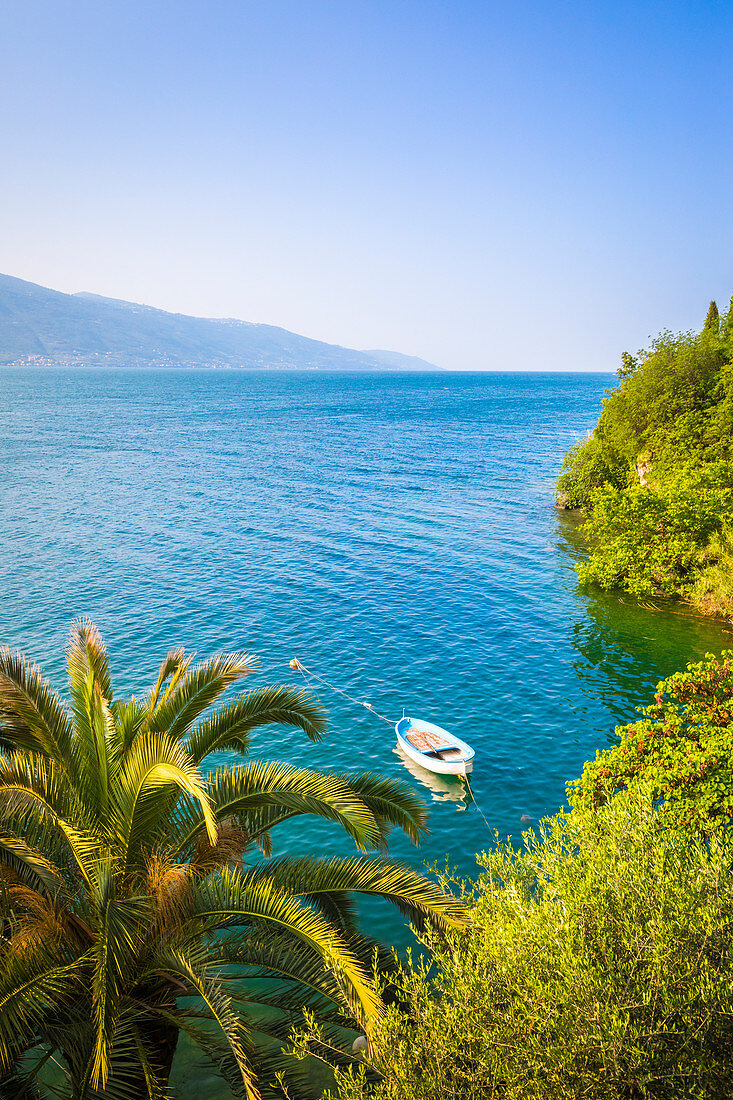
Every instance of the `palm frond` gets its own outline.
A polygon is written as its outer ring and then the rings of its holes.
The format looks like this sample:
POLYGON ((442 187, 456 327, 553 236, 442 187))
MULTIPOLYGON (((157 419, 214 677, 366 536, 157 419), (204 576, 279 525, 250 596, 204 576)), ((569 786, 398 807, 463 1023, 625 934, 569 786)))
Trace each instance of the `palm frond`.
POLYGON ((59 696, 43 677, 39 668, 33 664, 29 665, 22 654, 7 647, 0 647, 0 747, 43 753, 55 757, 60 764, 67 761, 72 735, 72 728, 69 716, 59 696))
POLYGON ((289 1008, 288 991, 279 984, 276 992, 269 995, 259 991, 263 979, 281 979, 294 985, 291 997, 302 1006, 317 1002, 330 1001, 342 1011, 345 1007, 342 989, 333 971, 323 964, 323 955, 291 935, 288 929, 275 925, 259 928, 256 936, 247 931, 231 930, 217 939, 215 947, 210 948, 211 956, 221 967, 236 967, 237 983, 252 979, 258 991, 257 1000, 264 1004, 282 1004, 285 1008, 289 1008))
POLYGON ((166 683, 170 679, 166 695, 170 694, 177 684, 180 678, 192 662, 194 654, 187 655, 183 648, 177 648, 169 651, 161 665, 157 681, 149 697, 147 708, 147 717, 152 717, 157 706, 161 691, 166 683))
POLYGON ((17 881, 25 884, 47 895, 55 893, 63 883, 60 872, 41 852, 33 848, 23 837, 7 835, 0 835, 0 877, 9 869, 17 881))
POLYGON ((24 884, 16 884, 7 886, 6 931, 6 947, 9 953, 20 955, 37 947, 59 945, 64 937, 64 927, 61 914, 54 904, 53 900, 24 884))
MULTIPOLYGON (((260 1093, 248 1060, 247 1065, 248 1078, 245 1083, 240 1065, 226 1040, 222 1041, 213 1035, 210 1028, 198 1026, 196 1022, 200 1016, 189 1009, 179 1005, 175 1012, 159 1008, 155 1010, 162 1019, 176 1026, 192 1040, 223 1079, 235 1097, 245 1100, 259 1100, 260 1093)), ((209 1019, 208 1012, 205 1018, 209 1019)))
POLYGON ((310 904, 315 905, 322 914, 332 925, 338 929, 340 934, 346 938, 351 946, 357 927, 357 905, 355 896, 350 891, 322 891, 315 894, 302 895, 310 904))
POLYGON ((129 975, 133 963, 139 957, 149 931, 152 902, 147 896, 122 898, 115 897, 115 878, 111 865, 107 864, 100 872, 96 891, 97 899, 97 917, 96 938, 94 946, 93 1007, 95 1030, 90 1075, 92 1087, 106 1086, 109 1075, 112 1044, 117 1032, 121 1009, 121 997, 125 978, 129 975))
POLYGON ((149 720, 149 730, 156 732, 167 731, 172 737, 183 738, 193 724, 216 700, 227 688, 258 667, 256 660, 250 653, 234 653, 214 657, 188 669, 174 690, 159 704, 149 720))
POLYGON ((356 929, 345 937, 351 949, 364 967, 370 971, 375 971, 383 976, 393 975, 399 972, 400 962, 394 949, 369 936, 365 935, 356 929))
POLYGON ((129 700, 114 702, 110 708, 117 727, 123 754, 128 749, 136 737, 141 731, 148 715, 147 707, 133 696, 129 700))
POLYGON ((83 730, 78 720, 76 724, 77 736, 75 747, 75 756, 84 751, 87 757, 84 767, 78 770, 77 784, 89 794, 105 815, 109 804, 110 786, 114 781, 123 753, 122 739, 107 701, 100 691, 96 680, 92 680, 90 671, 85 686, 87 690, 85 715, 89 725, 83 730), (86 735, 88 728, 88 743, 86 735))
POLYGON ((110 708, 112 703, 112 685, 106 649, 98 631, 89 620, 77 620, 72 626, 67 652, 67 665, 74 718, 75 735, 72 744, 72 751, 76 765, 75 774, 76 781, 88 794, 93 801, 100 801, 105 808, 108 800, 110 780, 119 762, 123 748, 121 737, 110 708))
MULTIPOLYGON (((283 1039, 268 1029, 257 1036, 251 1059, 254 1070, 260 1083, 262 1100, 319 1100, 324 1095, 321 1074, 313 1074, 313 1064, 306 1061, 301 1061, 288 1051, 286 1043, 288 1035, 283 1039)), ((290 1031, 297 1020, 293 1019, 286 1030, 290 1031)), ((333 1061, 333 1049, 328 1050, 329 1060, 333 1061)), ((302 1017, 298 1022, 303 1025, 302 1017)), ((281 1029, 274 1029, 275 1033, 281 1029)))
MULTIPOLYGON (((222 766, 210 777, 208 787, 209 799, 218 819, 237 818, 249 829, 249 815, 265 807, 273 811, 271 819, 256 823, 259 829, 272 827, 273 821, 297 814, 310 814, 339 823, 363 851, 379 844, 380 834, 372 812, 341 778, 277 762, 252 762, 246 765, 222 766)), ((177 854, 185 852, 205 823, 196 810, 181 813, 179 821, 181 837, 174 850, 177 854)))
POLYGON ((379 823, 385 847, 390 827, 398 827, 417 845, 426 831, 427 811, 425 803, 416 790, 406 783, 370 772, 362 773, 343 772, 334 774, 348 784, 370 809, 379 823))
POLYGON ((5 756, 0 756, 0 804, 4 814, 15 815, 21 822, 24 817, 43 819, 62 837, 87 885, 93 884, 103 839, 76 798, 65 774, 50 760, 38 754, 15 752, 5 756))
POLYGON ((73 697, 76 683, 86 681, 87 673, 91 671, 94 681, 98 684, 100 692, 107 702, 111 704, 113 696, 110 668, 105 644, 99 631, 89 619, 79 618, 72 624, 67 649, 67 668, 69 673, 71 693, 73 697))
MULTIPOLYGON (((148 1100, 165 1100, 167 1093, 167 1083, 156 1070, 151 1062, 150 1055, 139 1029, 135 1027, 133 1032, 136 1056, 136 1060, 139 1065, 146 1087, 148 1100)), ((117 1045, 115 1042, 115 1054, 117 1045)))
POLYGON ((252 1100, 258 1100, 259 1094, 247 1060, 246 1048, 247 1032, 241 1020, 233 1010, 231 1000, 193 952, 172 948, 158 952, 156 961, 167 971, 180 977, 204 1003, 212 1020, 216 1023, 237 1065, 246 1096, 252 1100))
POLYGON ((147 1100, 166 1100, 168 1093, 163 1080, 155 1064, 141 1031, 150 1016, 126 1001, 121 1009, 109 1055, 109 1072, 105 1085, 95 1089, 90 1083, 83 1100, 141 1100, 141 1096, 147 1096, 147 1100))
POLYGON ((468 926, 467 908, 461 901, 444 893, 439 886, 406 866, 383 858, 372 859, 363 857, 320 859, 286 856, 260 864, 249 871, 249 880, 253 885, 258 882, 269 883, 273 889, 285 891, 289 894, 315 900, 320 894, 335 896, 345 891, 380 897, 390 901, 412 919, 421 922, 426 919, 439 928, 468 926))
POLYGON ((137 737, 127 754, 114 789, 111 813, 111 822, 120 841, 120 857, 124 867, 139 850, 144 841, 154 836, 168 808, 165 798, 155 797, 168 788, 176 788, 195 802, 210 843, 215 843, 217 835, 216 820, 206 788, 205 778, 192 761, 182 744, 168 734, 145 731, 137 737))
POLYGON ((287 725, 302 729, 312 741, 321 740, 326 728, 325 712, 319 702, 307 692, 284 686, 268 686, 246 693, 202 720, 190 731, 187 742, 192 756, 199 763, 210 753, 223 750, 245 753, 249 747, 249 735, 253 729, 272 724, 287 725))
POLYGON ((181 937, 201 935, 202 931, 211 931, 247 926, 258 936, 259 929, 278 928, 285 930, 295 939, 306 945, 331 968, 339 981, 350 1010, 368 1026, 368 1022, 380 1009, 380 1002, 357 959, 337 932, 319 913, 257 874, 256 869, 241 873, 225 869, 217 876, 196 884, 192 892, 191 918, 187 925, 183 924, 180 933, 181 937))
POLYGON ((86 1100, 138 1100, 147 1095, 148 1100, 165 1100, 167 1093, 162 1079, 155 1065, 151 1063, 149 1045, 141 1032, 150 1019, 150 1012, 133 1000, 126 998, 121 1002, 119 1017, 109 1055, 109 1072, 105 1085, 95 1087, 91 1081, 92 1055, 94 1036, 89 1004, 82 1001, 69 1006, 69 1015, 49 1030, 71 1066, 71 1087, 69 1100, 82 1097, 86 1100))
POLYGON ((83 971, 84 959, 66 960, 47 945, 39 945, 18 955, 6 954, 0 976, 0 1072, 6 1073, 12 1070, 19 1048, 36 1045, 38 1032, 49 1015, 59 1011, 65 999, 71 997, 83 971))

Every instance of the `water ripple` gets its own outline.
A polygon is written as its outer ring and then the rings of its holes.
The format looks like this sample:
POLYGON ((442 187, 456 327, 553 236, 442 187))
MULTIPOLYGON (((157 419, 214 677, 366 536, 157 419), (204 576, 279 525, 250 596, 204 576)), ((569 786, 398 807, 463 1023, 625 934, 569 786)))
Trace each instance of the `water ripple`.
MULTIPOLYGON (((630 720, 657 681, 690 657, 731 642, 716 624, 662 610, 654 614, 613 596, 579 592, 572 566, 578 539, 574 519, 554 513, 551 488, 564 450, 596 422, 607 377, 561 375, 319 375, 186 371, 0 371, 0 412, 0 641, 23 647, 61 683, 63 642, 73 616, 93 615, 108 638, 120 691, 141 690, 172 643, 207 652, 233 647, 253 648, 264 661, 263 679, 289 680, 288 660, 295 654, 391 716, 405 708, 434 719, 475 745, 477 757, 472 786, 491 827, 518 835, 522 813, 537 818, 562 804, 565 780, 575 776, 617 722, 630 720)), ((259 738, 258 753, 322 767, 373 768, 420 786, 431 803, 431 835, 418 853, 398 837, 394 852, 414 863, 445 859, 470 872, 474 852, 491 843, 480 817, 455 790, 407 769, 386 726, 334 696, 323 696, 331 713, 332 737, 314 747, 294 733, 275 731, 259 738)), ((314 825, 292 831, 287 845, 333 852, 344 847, 329 831, 314 825)), ((385 915, 383 935, 400 938, 399 921, 385 915)))

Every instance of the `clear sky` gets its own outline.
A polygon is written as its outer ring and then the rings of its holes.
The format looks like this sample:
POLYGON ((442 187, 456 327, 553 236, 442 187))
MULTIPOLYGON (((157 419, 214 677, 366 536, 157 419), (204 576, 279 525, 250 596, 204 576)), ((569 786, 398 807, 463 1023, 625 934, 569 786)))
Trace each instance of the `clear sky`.
POLYGON ((700 327, 711 296, 726 304, 733 288, 733 2, 496 0, 298 0, 25 0, 4 6, 0 29, 1 271, 65 291, 88 290, 187 313, 262 321, 349 346, 401 350, 456 369, 614 370, 623 349, 636 350, 657 330, 700 327))

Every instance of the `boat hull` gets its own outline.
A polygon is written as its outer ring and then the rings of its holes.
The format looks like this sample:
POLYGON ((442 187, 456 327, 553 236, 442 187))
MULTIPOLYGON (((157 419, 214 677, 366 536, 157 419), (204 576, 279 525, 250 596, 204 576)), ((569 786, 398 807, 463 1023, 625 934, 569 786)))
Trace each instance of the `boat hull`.
POLYGON ((464 776, 472 772, 474 752, 471 747, 440 727, 422 720, 407 718, 403 718, 396 724, 395 729, 399 748, 407 757, 423 769, 439 774, 464 776), (411 744, 407 737, 408 731, 422 733, 446 743, 443 755, 437 752, 425 752, 411 744))

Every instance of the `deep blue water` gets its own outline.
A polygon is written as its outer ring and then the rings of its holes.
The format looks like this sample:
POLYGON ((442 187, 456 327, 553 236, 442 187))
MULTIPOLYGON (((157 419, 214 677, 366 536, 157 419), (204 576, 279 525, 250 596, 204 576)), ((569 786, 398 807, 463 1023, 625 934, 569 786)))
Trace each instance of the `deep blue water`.
MULTIPOLYGON (((553 508, 553 484, 565 449, 596 422, 609 377, 594 375, 321 374, 196 371, 3 371, 0 378, 0 641, 20 647, 63 684, 63 648, 70 621, 79 614, 93 616, 109 642, 119 692, 148 687, 166 650, 181 644, 205 654, 232 648, 252 649, 263 659, 262 681, 293 681, 287 664, 293 655, 391 717, 406 711, 446 726, 475 746, 474 794, 492 829, 518 837, 524 813, 536 819, 562 805, 565 780, 576 776, 616 723, 632 719, 656 682, 691 657, 731 643, 721 626, 673 610, 647 611, 628 599, 578 590, 574 568, 577 523, 553 508)), ((477 807, 460 800, 461 784, 444 780, 434 792, 406 771, 387 726, 333 694, 323 693, 333 723, 330 738, 314 747, 295 731, 262 731, 256 754, 320 767, 375 769, 418 785, 430 803, 430 836, 418 851, 396 836, 392 852, 416 864, 446 860, 470 874, 476 852, 492 842, 477 807)), ((328 826, 302 822, 281 841, 291 850, 346 851, 349 845, 328 826)), ((381 935, 396 943, 406 939, 400 918, 380 909, 381 935)))

